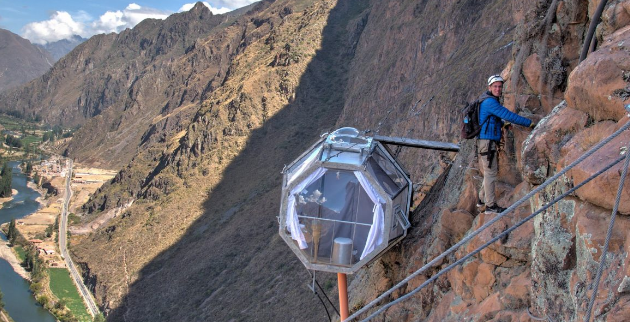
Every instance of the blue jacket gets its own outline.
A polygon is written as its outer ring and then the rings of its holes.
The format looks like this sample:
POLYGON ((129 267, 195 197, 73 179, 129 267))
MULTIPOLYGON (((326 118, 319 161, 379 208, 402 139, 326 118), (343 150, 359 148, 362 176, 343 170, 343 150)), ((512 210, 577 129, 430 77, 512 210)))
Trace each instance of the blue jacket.
POLYGON ((479 122, 481 125, 481 131, 479 135, 479 139, 484 139, 496 141, 500 141, 502 134, 501 128, 503 125, 503 120, 523 126, 530 126, 531 122, 529 119, 522 117, 510 111, 501 105, 500 104, 497 97, 491 95, 490 92, 486 92, 478 98, 483 101, 480 106, 479 117, 479 122))

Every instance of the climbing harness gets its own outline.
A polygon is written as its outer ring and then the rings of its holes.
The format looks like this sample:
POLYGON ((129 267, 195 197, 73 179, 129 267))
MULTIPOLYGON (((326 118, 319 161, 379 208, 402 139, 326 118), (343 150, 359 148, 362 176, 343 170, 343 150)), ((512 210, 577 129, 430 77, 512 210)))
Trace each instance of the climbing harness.
MULTIPOLYGON (((359 316, 390 295, 397 289, 405 285, 412 279, 425 271, 439 262, 476 236, 480 233, 488 228, 548 186, 585 159, 590 156, 630 127, 629 121, 614 133, 594 146, 588 151, 559 172, 547 180, 499 214, 494 218, 464 238, 444 252, 366 305, 348 317, 345 321, 351 321, 359 316)), ((407 299, 432 282, 464 261, 482 250, 520 226, 578 189, 616 164, 622 161, 627 156, 621 156, 610 164, 604 168, 544 206, 540 209, 513 226, 509 228, 472 252, 466 255, 454 263, 443 269, 410 292, 383 306, 362 321, 368 321, 388 308, 398 303, 407 299)), ((627 172, 627 162, 624 171, 624 176, 627 172)), ((621 177, 622 182, 624 177, 621 177)))

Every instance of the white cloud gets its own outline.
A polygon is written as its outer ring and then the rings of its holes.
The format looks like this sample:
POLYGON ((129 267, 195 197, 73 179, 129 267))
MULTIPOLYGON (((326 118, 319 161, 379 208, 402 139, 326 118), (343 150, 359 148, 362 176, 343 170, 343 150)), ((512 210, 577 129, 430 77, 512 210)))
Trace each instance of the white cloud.
POLYGON ((32 43, 44 44, 48 42, 52 42, 72 37, 74 35, 86 36, 85 31, 86 27, 84 23, 75 21, 69 13, 62 11, 58 11, 53 13, 50 19, 45 21, 29 23, 22 28, 22 37, 29 39, 32 43))
POLYGON ((119 32, 127 28, 132 28, 143 20, 149 18, 160 19, 164 19, 170 15, 171 13, 151 8, 142 7, 134 3, 127 6, 123 11, 109 11, 104 14, 97 20, 91 23, 92 34, 116 32, 119 32))
POLYGON ((95 20, 86 11, 80 11, 74 16, 67 12, 63 11, 58 11, 52 14, 49 20, 38 22, 29 23, 22 28, 22 36, 34 43, 42 44, 70 38, 74 35, 78 35, 85 38, 88 38, 96 34, 104 33, 119 32, 127 28, 132 28, 143 20, 149 18, 164 19, 172 13, 156 9, 145 7, 132 3, 127 6, 124 10, 108 11, 95 20))
MULTIPOLYGON (((22 28, 22 36, 34 43, 43 44, 69 38, 76 35, 86 38, 102 33, 120 32, 127 28, 132 28, 146 18, 164 19, 173 13, 169 12, 147 7, 143 7, 135 3, 131 3, 124 10, 108 11, 96 19, 84 11, 80 11, 72 15, 65 11, 56 11, 51 15, 49 20, 30 23, 26 25, 22 28)), ((221 14, 250 4, 259 0, 217 0, 212 3, 216 3, 216 8, 207 2, 202 2, 215 14, 221 14)), ((179 12, 191 10, 195 3, 190 3, 182 6, 179 10, 179 12)))

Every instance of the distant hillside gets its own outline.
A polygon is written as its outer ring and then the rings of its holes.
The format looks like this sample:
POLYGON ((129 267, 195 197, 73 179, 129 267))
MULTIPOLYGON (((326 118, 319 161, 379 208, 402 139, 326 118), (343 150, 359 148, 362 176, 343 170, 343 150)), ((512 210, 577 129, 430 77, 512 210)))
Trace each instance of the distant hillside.
POLYGON ((203 97, 207 91, 220 82, 229 68, 230 56, 238 49, 239 43, 225 44, 219 39, 208 48, 209 52, 199 52, 199 59, 185 60, 183 55, 204 44, 203 39, 232 22, 239 15, 213 15, 208 8, 198 2, 190 11, 174 14, 164 20, 146 19, 132 29, 128 29, 118 34, 97 35, 82 43, 56 63, 50 71, 30 84, 0 96, 0 111, 21 114, 26 117, 39 118, 48 123, 69 126, 83 126, 65 149, 65 154, 72 156, 78 161, 97 162, 102 166, 119 167, 130 161, 140 144, 150 141, 163 139, 162 131, 174 128, 182 129, 196 110, 188 108, 203 97))
POLYGON ((37 46, 32 44, 27 40, 5 29, 0 29, 0 69, 0 93, 26 83, 42 75, 52 67, 54 60, 49 52, 37 46))
POLYGON ((69 39, 64 39, 57 41, 48 43, 44 45, 37 45, 49 52, 52 56, 55 62, 67 54, 80 44, 88 40, 77 35, 76 35, 69 39))

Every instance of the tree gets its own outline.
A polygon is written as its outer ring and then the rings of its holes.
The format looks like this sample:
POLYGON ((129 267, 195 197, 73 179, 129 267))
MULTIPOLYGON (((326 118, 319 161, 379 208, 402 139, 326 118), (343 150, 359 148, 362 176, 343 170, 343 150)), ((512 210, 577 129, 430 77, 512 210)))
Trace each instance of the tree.
POLYGON ((3 294, 0 290, 0 310, 4 309, 3 294))
POLYGON ((60 300, 56 302, 54 307, 57 309, 61 310, 65 309, 66 305, 66 300, 64 299, 60 299, 60 300))
POLYGON ((13 245, 17 236, 17 232, 16 223, 15 219, 12 219, 9 224, 8 229, 8 233, 7 237, 10 243, 13 245))
POLYGON ((48 225, 45 231, 45 236, 47 237, 51 237, 53 233, 54 226, 55 225, 51 224, 49 225, 48 225))
POLYGON ((106 322, 106 320, 102 314, 103 313, 100 313, 98 314, 94 317, 93 322, 106 322))
POLYGON ((30 161, 26 163, 25 172, 26 174, 30 174, 32 172, 33 168, 32 164, 30 161))
POLYGON ((37 185, 39 186, 40 184, 40 177, 36 171, 35 174, 33 176, 33 182, 37 185))
POLYGON ((12 169, 7 165, 9 164, 5 162, 0 173, 1 178, 0 179, 0 197, 8 197, 12 195, 12 189, 11 185, 12 179, 12 169))
POLYGON ((23 145, 22 141, 18 138, 14 137, 15 136, 8 134, 5 140, 6 144, 10 146, 11 147, 17 148, 21 148, 23 145))

